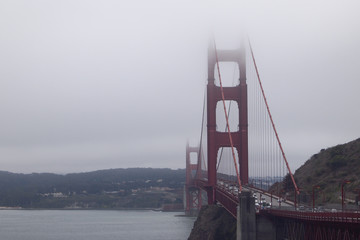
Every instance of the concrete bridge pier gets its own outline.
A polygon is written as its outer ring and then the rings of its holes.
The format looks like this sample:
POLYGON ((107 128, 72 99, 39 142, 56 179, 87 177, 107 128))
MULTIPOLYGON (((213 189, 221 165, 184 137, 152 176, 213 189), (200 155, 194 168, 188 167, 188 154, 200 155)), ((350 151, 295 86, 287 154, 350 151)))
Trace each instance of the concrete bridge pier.
POLYGON ((255 200, 250 191, 244 190, 238 195, 239 200, 239 204, 237 208, 237 240, 256 240, 256 219, 255 204, 255 200))

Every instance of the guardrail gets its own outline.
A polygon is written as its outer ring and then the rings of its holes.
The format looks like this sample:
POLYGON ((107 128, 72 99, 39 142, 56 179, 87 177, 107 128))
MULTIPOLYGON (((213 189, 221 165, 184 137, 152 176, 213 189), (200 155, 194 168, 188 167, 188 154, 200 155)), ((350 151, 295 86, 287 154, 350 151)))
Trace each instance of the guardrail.
POLYGON ((297 219, 312 221, 330 222, 353 223, 360 223, 360 212, 311 212, 295 211, 275 209, 263 209, 265 210, 260 210, 259 214, 269 214, 275 216, 290 218, 297 219))

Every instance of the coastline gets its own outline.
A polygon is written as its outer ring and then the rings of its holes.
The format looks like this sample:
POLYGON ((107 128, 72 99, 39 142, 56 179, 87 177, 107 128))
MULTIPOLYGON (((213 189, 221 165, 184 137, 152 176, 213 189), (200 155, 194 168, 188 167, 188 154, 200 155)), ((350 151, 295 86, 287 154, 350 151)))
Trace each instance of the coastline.
POLYGON ((113 210, 118 211, 150 211, 169 212, 182 212, 185 211, 180 209, 178 210, 164 210, 160 208, 33 208, 13 207, 0 207, 0 210, 104 210, 109 211, 113 210))

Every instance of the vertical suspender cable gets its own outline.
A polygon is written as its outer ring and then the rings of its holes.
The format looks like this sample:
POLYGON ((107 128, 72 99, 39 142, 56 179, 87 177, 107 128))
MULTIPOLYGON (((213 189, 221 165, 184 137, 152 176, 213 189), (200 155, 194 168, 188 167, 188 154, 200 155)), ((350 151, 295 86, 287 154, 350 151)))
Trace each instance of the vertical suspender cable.
POLYGON ((201 128, 200 139, 200 143, 198 155, 198 160, 197 171, 196 176, 198 176, 200 170, 200 176, 202 176, 202 166, 201 162, 203 157, 202 145, 203 135, 204 124, 205 106, 205 93, 204 96, 203 104, 202 119, 201 128), (199 166, 201 166, 200 168, 199 170, 199 166), (200 160, 200 165, 199 163, 200 160))
MULTIPOLYGON (((218 164, 217 165, 217 171, 219 167, 221 162, 224 148, 222 147, 221 146, 221 150, 218 164)), ((233 78, 232 84, 234 85, 235 79, 235 75, 236 65, 234 65, 233 78)), ((230 101, 228 108, 228 114, 230 118, 231 104, 232 102, 230 101)), ((227 130, 227 127, 226 125, 224 132, 228 131, 227 130)))
POLYGON ((250 40, 248 41, 254 65, 257 75, 257 76, 260 86, 263 98, 266 105, 267 111, 273 128, 280 148, 281 152, 282 155, 286 164, 287 169, 290 175, 295 189, 297 194, 299 194, 299 190, 295 181, 292 173, 287 160, 284 152, 279 138, 277 132, 275 125, 273 121, 267 101, 265 95, 260 78, 258 70, 251 45, 250 40))

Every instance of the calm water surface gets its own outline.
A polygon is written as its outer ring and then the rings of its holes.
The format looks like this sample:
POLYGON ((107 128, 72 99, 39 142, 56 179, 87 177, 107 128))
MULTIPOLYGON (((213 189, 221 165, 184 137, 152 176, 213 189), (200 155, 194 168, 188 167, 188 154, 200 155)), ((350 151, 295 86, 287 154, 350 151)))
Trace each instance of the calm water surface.
POLYGON ((155 240, 166 239, 181 240, 186 239, 189 235, 194 222, 196 218, 182 217, 175 216, 183 213, 178 213, 147 211, 126 211, 104 210, 0 210, 0 239, 3 240, 93 240, 112 240, 116 239, 147 240, 155 240))

